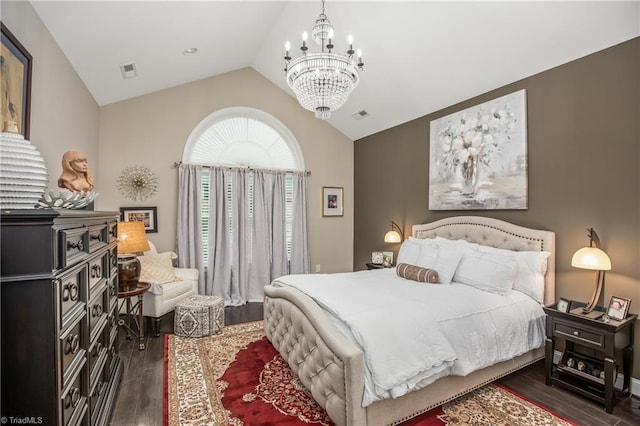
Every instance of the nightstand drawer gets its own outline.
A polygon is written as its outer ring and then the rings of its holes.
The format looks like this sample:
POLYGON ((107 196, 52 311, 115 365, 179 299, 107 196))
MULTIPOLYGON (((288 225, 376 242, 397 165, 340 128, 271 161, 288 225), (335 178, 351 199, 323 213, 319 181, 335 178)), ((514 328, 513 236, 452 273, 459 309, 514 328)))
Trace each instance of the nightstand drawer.
POLYGON ((588 344, 603 348, 605 343, 604 338, 604 333, 574 324, 569 323, 565 323, 557 319, 554 323, 554 329, 553 331, 554 335, 558 335, 577 343, 588 344))

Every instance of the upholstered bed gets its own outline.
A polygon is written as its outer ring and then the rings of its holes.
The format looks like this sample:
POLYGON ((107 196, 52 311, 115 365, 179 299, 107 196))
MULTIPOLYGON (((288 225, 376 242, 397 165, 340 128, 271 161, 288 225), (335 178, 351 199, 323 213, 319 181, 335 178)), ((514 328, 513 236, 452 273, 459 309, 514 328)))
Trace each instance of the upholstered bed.
MULTIPOLYGON (((481 369, 465 376, 451 375, 441 378, 421 389, 415 390, 399 397, 378 400, 363 407, 363 397, 365 390, 365 357, 360 347, 347 337, 328 319, 325 311, 312 298, 295 288, 273 285, 265 286, 264 320, 266 335, 313 397, 327 412, 337 425, 388 425, 397 424, 416 416, 432 408, 543 358, 545 350, 542 346, 518 356, 481 369)), ((549 231, 526 228, 495 219, 472 216, 463 216, 444 219, 413 227, 412 238, 423 239, 445 238, 449 240, 463 240, 485 246, 506 250, 522 252, 544 251, 549 253, 544 276, 543 304, 552 304, 555 300, 555 234, 549 231)))

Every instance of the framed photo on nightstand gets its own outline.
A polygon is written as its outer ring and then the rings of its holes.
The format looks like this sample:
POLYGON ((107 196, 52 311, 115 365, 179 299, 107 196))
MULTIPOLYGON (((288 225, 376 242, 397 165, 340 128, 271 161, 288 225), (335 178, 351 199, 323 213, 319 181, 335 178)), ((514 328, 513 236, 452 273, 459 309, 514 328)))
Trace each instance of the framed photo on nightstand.
POLYGON ((557 301, 556 310, 560 312, 566 313, 568 312, 570 307, 570 303, 568 300, 561 298, 557 301))
POLYGON ((620 320, 620 321, 625 319, 627 315, 631 301, 631 299, 624 298, 622 297, 612 296, 607 310, 607 316, 613 319, 620 320))

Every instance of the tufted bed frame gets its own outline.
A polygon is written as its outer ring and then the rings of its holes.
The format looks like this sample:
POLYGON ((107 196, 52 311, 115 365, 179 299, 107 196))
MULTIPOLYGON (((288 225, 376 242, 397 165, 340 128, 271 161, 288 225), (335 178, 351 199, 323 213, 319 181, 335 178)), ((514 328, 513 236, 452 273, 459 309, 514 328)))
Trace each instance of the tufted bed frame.
MULTIPOLYGON (((544 357, 544 347, 474 372, 467 376, 447 376, 422 389, 411 392, 399 398, 377 401, 365 408, 361 406, 364 386, 363 369, 363 352, 351 342, 328 320, 323 311, 311 298, 292 288, 265 286, 264 323, 266 336, 287 362, 294 373, 337 425, 391 425, 398 424, 532 363, 544 357)), ((545 278, 544 304, 555 303, 555 234, 549 231, 526 228, 496 219, 473 216, 462 216, 439 220, 428 224, 414 225, 412 230, 414 238, 434 238, 438 236, 451 239, 462 239, 484 245, 518 251, 544 250, 551 253, 545 278)))

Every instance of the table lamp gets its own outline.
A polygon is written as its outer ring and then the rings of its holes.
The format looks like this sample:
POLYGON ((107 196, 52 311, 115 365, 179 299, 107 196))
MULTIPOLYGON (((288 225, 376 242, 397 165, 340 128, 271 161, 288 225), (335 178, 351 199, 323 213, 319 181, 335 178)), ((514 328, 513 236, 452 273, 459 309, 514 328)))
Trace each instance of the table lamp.
POLYGON ((591 318, 598 318, 604 313, 599 311, 594 311, 594 309, 599 303, 602 305, 602 291, 604 287, 606 270, 611 270, 611 262, 607 254, 600 249, 600 241, 596 232, 591 227, 588 231, 588 236, 590 239, 590 245, 580 249, 573 255, 571 265, 578 268, 593 270, 597 270, 596 281, 596 286, 591 299, 587 306, 583 308, 576 308, 570 312, 587 316, 591 318))
POLYGON ((391 230, 386 233, 384 237, 384 242, 389 243, 401 243, 404 239, 404 234, 401 228, 393 221, 390 222, 391 230))
POLYGON ((135 222, 120 222, 118 225, 118 269, 119 287, 120 291, 126 291, 136 288, 139 280, 141 270, 141 266, 137 256, 141 253, 150 249, 147 239, 143 222, 135 222))

